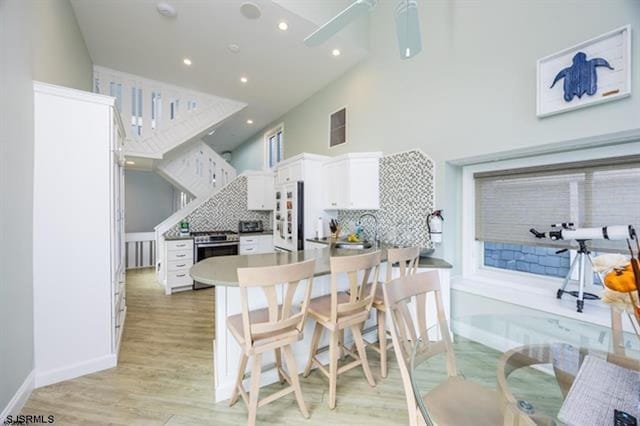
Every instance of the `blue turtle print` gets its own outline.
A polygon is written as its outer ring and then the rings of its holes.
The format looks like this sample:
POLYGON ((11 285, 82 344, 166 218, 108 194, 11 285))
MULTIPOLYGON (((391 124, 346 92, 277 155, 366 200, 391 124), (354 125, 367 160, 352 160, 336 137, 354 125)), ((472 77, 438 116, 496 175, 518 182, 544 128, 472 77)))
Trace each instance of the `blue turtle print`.
POLYGON ((590 96, 594 95, 597 91, 597 78, 596 67, 606 67, 611 70, 615 69, 605 59, 601 58, 586 59, 586 54, 580 51, 574 55, 572 65, 562 70, 556 75, 551 88, 561 79, 564 78, 564 82, 563 86, 564 92, 564 101, 569 102, 576 96, 580 99, 585 93, 590 96))

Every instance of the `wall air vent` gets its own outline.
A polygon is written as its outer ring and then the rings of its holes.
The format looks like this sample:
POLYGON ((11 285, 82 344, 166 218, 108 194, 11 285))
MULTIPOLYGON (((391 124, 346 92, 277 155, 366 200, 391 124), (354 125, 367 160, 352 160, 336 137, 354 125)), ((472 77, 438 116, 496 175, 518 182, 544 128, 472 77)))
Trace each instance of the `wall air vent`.
POLYGON ((339 110, 335 112, 330 115, 330 124, 329 147, 334 147, 346 143, 347 129, 347 118, 346 107, 344 107, 339 110))

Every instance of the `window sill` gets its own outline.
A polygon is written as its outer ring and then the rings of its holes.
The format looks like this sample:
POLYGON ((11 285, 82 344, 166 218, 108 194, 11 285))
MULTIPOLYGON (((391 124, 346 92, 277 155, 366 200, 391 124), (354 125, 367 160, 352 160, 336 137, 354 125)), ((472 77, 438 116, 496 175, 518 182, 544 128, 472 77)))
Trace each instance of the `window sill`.
MULTIPOLYGON (((556 293, 563 281, 559 279, 531 276, 523 273, 506 273, 483 269, 469 277, 456 277, 451 279, 451 289, 493 299, 504 302, 572 319, 607 327, 610 327, 611 316, 609 306, 598 300, 586 300, 583 313, 577 313, 576 308, 576 298, 566 294, 561 300, 556 298, 556 293)), ((634 332, 628 319, 623 317, 623 331, 634 332)), ((602 287, 587 286, 586 291, 598 294, 602 292, 602 287)))

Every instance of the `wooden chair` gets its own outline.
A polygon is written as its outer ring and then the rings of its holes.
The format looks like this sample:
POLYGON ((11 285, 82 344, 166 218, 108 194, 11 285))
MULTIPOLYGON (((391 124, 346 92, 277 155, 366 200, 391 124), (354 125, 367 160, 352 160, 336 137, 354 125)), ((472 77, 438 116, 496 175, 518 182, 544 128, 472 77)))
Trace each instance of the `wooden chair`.
MULTIPOLYGON (((377 345, 373 342, 364 342, 380 355, 380 359, 381 377, 386 378, 388 373, 387 350, 393 348, 392 343, 388 343, 387 339, 386 322, 387 309, 385 304, 382 285, 378 285, 374 297, 373 306, 376 310, 378 340, 377 345)), ((399 272, 401 277, 415 274, 417 270, 420 251, 420 247, 411 247, 407 248, 402 248, 388 249, 387 254, 386 283, 392 280, 393 265, 398 263, 399 272)))
POLYGON ((392 320, 391 330, 393 346, 400 369, 411 425, 421 424, 426 421, 418 409, 415 395, 411 382, 409 369, 411 364, 412 344, 422 337, 423 341, 417 355, 421 361, 443 352, 446 358, 447 379, 429 392, 423 398, 424 404, 440 425, 500 425, 503 421, 497 392, 458 376, 455 357, 443 306, 438 274, 436 270, 407 276, 389 281, 383 285, 384 298, 392 320), (438 322, 439 340, 435 340, 434 333, 428 333, 427 314, 427 296, 430 292, 434 294, 438 322), (417 324, 413 320, 409 306, 412 300, 415 304, 417 324))
POLYGON ((304 372, 304 377, 308 376, 315 363, 319 370, 329 378, 330 386, 328 405, 332 410, 336 405, 336 391, 338 375, 361 365, 368 383, 372 388, 375 384, 367 361, 364 342, 361 331, 363 323, 367 320, 372 306, 378 280, 380 260, 381 256, 379 251, 372 253, 341 257, 334 257, 330 258, 331 274, 331 289, 330 294, 312 299, 309 306, 309 315, 317 321, 311 343, 309 359, 304 372), (318 350, 318 345, 324 329, 328 330, 330 334, 329 357, 329 371, 324 367, 316 357, 318 350), (347 327, 351 330, 357 350, 357 354, 342 345, 340 335, 347 327), (338 292, 338 278, 344 274, 348 276, 349 284, 349 292, 338 292), (338 368, 338 359, 343 350, 349 355, 354 358, 353 362, 338 368), (372 286, 368 286, 371 277, 372 286), (357 279, 360 273, 361 279, 357 279))
POLYGON ((303 330, 311 295, 315 260, 307 261, 283 266, 244 268, 237 269, 240 292, 242 313, 227 318, 227 327, 242 349, 236 383, 228 405, 233 406, 241 395, 248 408, 248 425, 255 425, 257 408, 293 392, 301 412, 306 419, 310 416, 301 391, 297 368, 291 345, 303 338, 303 330), (281 383, 287 382, 290 386, 259 401, 260 378, 262 366, 262 354, 274 350, 276 358, 276 367, 281 383), (264 292, 267 302, 267 308, 249 311, 248 292, 249 288, 261 288, 264 292), (251 376, 251 388, 248 396, 243 386, 243 379, 249 357, 253 357, 251 376), (297 311, 293 298, 299 285, 306 280, 303 302, 297 311), (282 282, 284 286, 282 305, 278 304, 278 286, 282 282), (283 353, 288 372, 284 371, 281 365, 281 352, 283 353))

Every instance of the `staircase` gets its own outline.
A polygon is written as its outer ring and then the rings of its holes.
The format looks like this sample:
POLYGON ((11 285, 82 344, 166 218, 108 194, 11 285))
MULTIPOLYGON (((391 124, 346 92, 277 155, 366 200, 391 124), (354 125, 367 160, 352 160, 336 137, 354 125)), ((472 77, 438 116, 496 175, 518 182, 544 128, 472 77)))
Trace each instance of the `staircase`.
POLYGON ((125 153, 126 157, 138 157, 156 159, 163 159, 166 154, 178 147, 201 136, 210 129, 231 116, 245 108, 247 104, 237 101, 199 92, 99 66, 94 66, 94 92, 114 97, 124 123, 126 132, 125 153))
POLYGON ((203 141, 199 140, 180 147, 166 155, 163 159, 156 162, 156 172, 162 176, 177 188, 184 192, 188 192, 196 198, 207 196, 217 189, 221 188, 236 177, 236 170, 203 141))

